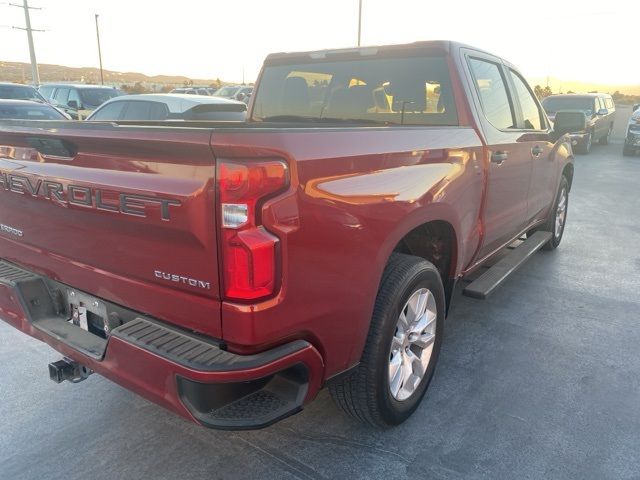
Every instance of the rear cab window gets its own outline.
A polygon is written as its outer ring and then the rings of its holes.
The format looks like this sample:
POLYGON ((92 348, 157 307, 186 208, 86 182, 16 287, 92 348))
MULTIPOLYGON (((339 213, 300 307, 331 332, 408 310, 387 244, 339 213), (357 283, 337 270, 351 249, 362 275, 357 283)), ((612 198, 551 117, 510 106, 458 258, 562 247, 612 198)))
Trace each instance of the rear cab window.
POLYGON ((444 55, 386 55, 372 57, 363 56, 353 59, 311 58, 299 63, 266 65, 255 97, 252 120, 266 122, 297 122, 322 123, 343 122, 361 124, 458 126, 458 118, 447 60, 444 55))

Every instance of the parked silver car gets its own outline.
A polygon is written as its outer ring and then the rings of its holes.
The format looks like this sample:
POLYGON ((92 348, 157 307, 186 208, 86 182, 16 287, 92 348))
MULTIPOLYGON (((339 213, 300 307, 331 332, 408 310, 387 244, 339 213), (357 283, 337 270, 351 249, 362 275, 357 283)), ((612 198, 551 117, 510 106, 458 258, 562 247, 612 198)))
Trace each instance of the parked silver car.
POLYGON ((118 97, 108 101, 92 113, 87 119, 91 121, 155 121, 178 120, 205 121, 244 121, 246 114, 247 107, 244 103, 223 98, 189 94, 170 94, 141 94, 118 97))

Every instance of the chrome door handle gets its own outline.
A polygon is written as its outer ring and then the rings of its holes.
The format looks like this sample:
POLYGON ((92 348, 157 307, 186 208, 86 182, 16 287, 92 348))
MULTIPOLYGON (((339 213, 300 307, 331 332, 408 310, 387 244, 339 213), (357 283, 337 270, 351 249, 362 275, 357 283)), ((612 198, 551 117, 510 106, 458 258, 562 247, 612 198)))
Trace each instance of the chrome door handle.
POLYGON ((491 156, 491 162, 500 165, 505 161, 507 160, 508 156, 508 152, 504 151, 496 151, 498 152, 493 152, 491 156))

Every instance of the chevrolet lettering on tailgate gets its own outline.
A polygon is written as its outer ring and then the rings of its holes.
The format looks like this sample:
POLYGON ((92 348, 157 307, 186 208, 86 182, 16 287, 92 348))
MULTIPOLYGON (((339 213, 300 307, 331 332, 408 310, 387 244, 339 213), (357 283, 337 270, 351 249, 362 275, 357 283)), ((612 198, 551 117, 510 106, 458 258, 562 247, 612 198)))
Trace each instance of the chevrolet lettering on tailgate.
POLYGON ((57 204, 65 206, 73 205, 147 218, 146 206, 159 205, 161 220, 170 221, 170 207, 176 207, 181 205, 180 201, 166 198, 115 192, 116 199, 107 200, 104 190, 85 186, 69 184, 65 185, 59 182, 44 178, 34 178, 29 176, 7 172, 0 170, 0 189, 14 193, 47 199, 57 204))

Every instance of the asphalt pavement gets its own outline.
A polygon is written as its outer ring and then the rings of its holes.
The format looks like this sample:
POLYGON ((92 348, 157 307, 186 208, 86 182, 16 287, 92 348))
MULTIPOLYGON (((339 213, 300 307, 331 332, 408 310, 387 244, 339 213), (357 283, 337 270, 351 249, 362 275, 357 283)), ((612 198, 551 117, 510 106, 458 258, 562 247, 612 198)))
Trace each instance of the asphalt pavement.
POLYGON ((615 145, 595 146, 590 156, 577 156, 565 237, 557 252, 539 252, 487 301, 477 301, 458 295, 447 322, 441 360, 428 393, 414 416, 401 427, 383 431, 369 429, 342 415, 325 390, 303 412, 263 431, 238 433, 207 430, 187 422, 97 375, 82 383, 56 385, 48 379, 47 364, 60 358, 54 350, 0 322, 0 479, 92 480, 105 479, 215 479, 320 478, 547 479, 637 479, 640 475, 640 195, 640 157, 622 157, 620 140, 615 145))

